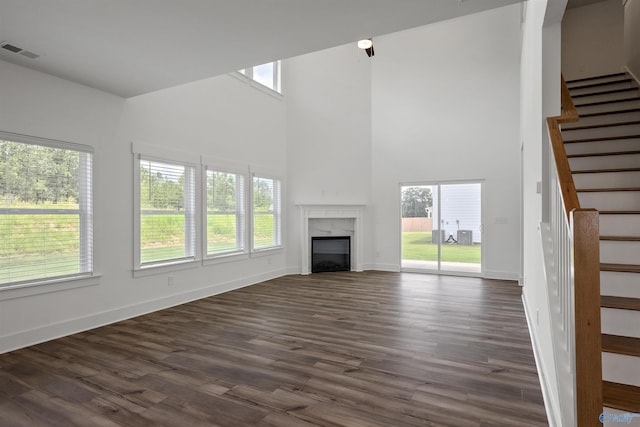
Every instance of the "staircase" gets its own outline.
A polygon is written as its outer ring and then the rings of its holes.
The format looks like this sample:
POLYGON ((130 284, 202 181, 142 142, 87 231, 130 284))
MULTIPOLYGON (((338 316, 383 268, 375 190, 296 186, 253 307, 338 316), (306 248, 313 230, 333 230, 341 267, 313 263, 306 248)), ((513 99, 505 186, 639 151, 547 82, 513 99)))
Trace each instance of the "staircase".
POLYGON ((604 407, 624 412, 640 413, 640 89, 634 79, 623 73, 566 81, 580 119, 576 122, 562 125, 562 136, 581 207, 598 209, 600 214, 600 253, 603 383, 604 407))

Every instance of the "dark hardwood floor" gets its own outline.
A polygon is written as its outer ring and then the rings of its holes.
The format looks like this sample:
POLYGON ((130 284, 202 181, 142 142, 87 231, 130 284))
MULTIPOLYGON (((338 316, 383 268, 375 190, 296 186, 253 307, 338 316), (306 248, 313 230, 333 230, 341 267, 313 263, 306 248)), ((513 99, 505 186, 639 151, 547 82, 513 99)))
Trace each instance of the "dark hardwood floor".
POLYGON ((369 272, 363 273, 324 273, 307 276, 288 276, 2 355, 0 359, 0 426, 151 426, 311 426, 547 426, 547 422, 521 300, 521 289, 514 283, 467 278, 398 273, 369 272))

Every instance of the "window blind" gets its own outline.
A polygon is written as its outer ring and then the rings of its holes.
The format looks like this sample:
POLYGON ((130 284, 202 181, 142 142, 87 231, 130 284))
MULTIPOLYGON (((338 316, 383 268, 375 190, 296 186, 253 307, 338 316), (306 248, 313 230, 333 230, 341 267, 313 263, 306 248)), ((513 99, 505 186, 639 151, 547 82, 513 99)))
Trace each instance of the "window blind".
POLYGON ((243 252, 245 248, 245 191, 244 176, 240 174, 208 169, 206 169, 206 204, 207 256, 236 252, 243 252))
POLYGON ((195 258, 196 227, 195 222, 195 167, 153 160, 141 157, 139 166, 140 198, 140 262, 141 266, 163 263, 195 258))
POLYGON ((17 284, 93 274, 93 230, 92 157, 91 148, 57 141, 42 140, 37 138, 25 137, 25 141, 0 139, 0 287, 17 284))
POLYGON ((253 249, 257 250, 277 247, 281 245, 281 185, 280 180, 255 176, 253 178, 253 249))

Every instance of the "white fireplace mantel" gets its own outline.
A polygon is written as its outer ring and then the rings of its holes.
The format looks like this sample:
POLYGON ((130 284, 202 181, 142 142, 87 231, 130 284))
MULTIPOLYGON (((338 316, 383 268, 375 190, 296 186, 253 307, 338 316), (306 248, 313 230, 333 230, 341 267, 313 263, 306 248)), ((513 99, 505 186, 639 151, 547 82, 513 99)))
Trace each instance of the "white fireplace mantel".
POLYGON ((362 251, 362 230, 363 214, 365 205, 330 205, 308 204, 299 204, 301 219, 301 272, 304 276, 310 274, 310 246, 309 219, 328 219, 345 218, 354 220, 354 234, 352 243, 353 255, 352 271, 363 272, 362 251))

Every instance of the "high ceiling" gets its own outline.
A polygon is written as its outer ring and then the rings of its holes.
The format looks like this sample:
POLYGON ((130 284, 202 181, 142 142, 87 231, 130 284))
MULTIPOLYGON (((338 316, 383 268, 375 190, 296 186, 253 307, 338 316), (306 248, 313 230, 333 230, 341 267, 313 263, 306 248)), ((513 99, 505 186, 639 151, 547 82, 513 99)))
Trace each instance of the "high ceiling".
POLYGON ((225 73, 250 66, 286 58, 368 38, 519 2, 519 0, 0 0, 0 40, 41 56, 34 59, 0 48, 0 59, 34 69, 125 97, 129 97, 225 73))

